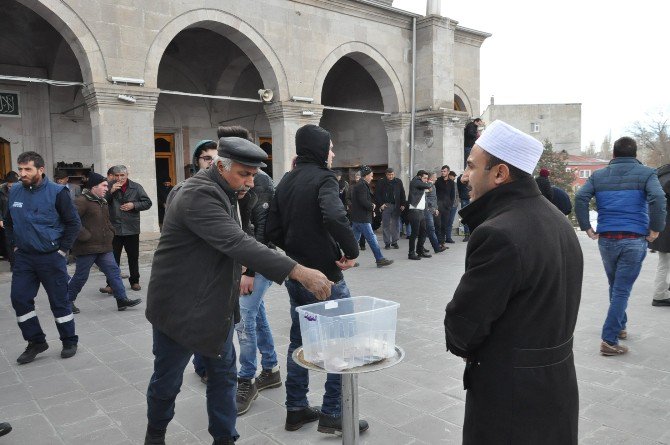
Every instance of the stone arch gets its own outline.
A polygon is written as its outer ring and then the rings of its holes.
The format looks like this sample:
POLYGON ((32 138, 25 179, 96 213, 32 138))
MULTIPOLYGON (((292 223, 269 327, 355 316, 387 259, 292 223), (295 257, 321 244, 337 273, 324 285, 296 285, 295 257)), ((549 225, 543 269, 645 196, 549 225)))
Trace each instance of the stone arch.
POLYGON ((87 24, 65 2, 58 0, 15 0, 20 4, 30 9, 49 23, 61 34, 72 50, 79 64, 84 84, 106 81, 107 76, 105 62, 100 48, 96 39, 87 24))
POLYGON ((349 42, 338 47, 328 55, 319 68, 315 79, 313 97, 320 103, 322 94, 322 90, 326 77, 335 64, 344 56, 351 58, 360 64, 373 78, 381 93, 385 112, 395 112, 407 110, 401 83, 394 69, 384 56, 371 46, 361 42, 349 42))
POLYGON ((469 98, 465 91, 459 86, 455 84, 454 87, 454 103, 456 108, 457 103, 461 107, 460 111, 465 112, 472 116, 472 106, 469 98), (457 102, 460 101, 460 103, 457 102))
POLYGON ((273 49, 263 37, 250 25, 239 18, 224 11, 213 9, 199 9, 192 10, 174 18, 160 31, 152 43, 148 54, 144 72, 144 77, 147 87, 156 88, 160 62, 167 47, 177 34, 186 29, 193 28, 202 28, 210 30, 224 36, 238 46, 249 58, 256 67, 261 75, 265 87, 273 90, 276 100, 288 96, 288 83, 285 71, 278 57, 273 49))

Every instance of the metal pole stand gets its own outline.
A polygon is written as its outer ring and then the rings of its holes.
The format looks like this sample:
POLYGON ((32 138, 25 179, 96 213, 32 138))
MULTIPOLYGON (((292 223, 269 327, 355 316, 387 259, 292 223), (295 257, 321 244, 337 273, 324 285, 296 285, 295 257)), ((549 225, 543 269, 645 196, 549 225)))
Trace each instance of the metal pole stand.
POLYGON ((312 363, 305 361, 303 357, 303 348, 299 347, 292 353, 292 358, 296 364, 309 370, 325 373, 341 374, 342 378, 341 386, 342 390, 342 441, 343 445, 359 445, 359 421, 358 398, 358 374, 377 371, 393 366, 399 363, 403 360, 405 354, 403 349, 397 346, 395 346, 395 356, 377 362, 355 368, 345 370, 338 372, 330 372, 312 363))

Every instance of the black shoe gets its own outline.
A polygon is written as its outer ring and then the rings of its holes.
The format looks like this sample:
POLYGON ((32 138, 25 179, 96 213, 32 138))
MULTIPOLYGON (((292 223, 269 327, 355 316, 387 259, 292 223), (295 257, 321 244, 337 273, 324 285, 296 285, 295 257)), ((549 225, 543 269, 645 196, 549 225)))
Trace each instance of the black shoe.
POLYGON ((2 422, 4 423, 0 423, 0 436, 3 436, 11 432, 12 428, 10 424, 6 422, 2 422))
POLYGON ((382 259, 376 261, 376 264, 378 268, 379 268, 390 265, 395 261, 387 259, 386 258, 382 258, 382 259))
POLYGON ((78 314, 80 313, 80 309, 79 308, 75 306, 74 302, 71 302, 71 309, 73 314, 78 314))
POLYGON ((389 244, 385 244, 384 248, 385 250, 389 250, 391 247, 391 245, 389 244))
POLYGON ((463 239, 463 242, 467 242, 469 239, 469 235, 465 235, 463 239))
POLYGON ((397 243, 392 243, 391 246, 394 249, 399 249, 399 247, 397 243))
POLYGON ((63 344, 63 348, 61 352, 61 358, 65 359, 73 357, 76 354, 77 350, 77 345, 76 343, 74 344, 63 344))
POLYGON ((287 415, 285 425, 285 430, 290 431, 295 431, 301 428, 304 424, 312 422, 319 420, 319 416, 321 413, 319 408, 309 406, 301 410, 295 411, 287 411, 287 415))
POLYGON ((450 238, 448 239, 444 242, 452 244, 456 242, 452 239, 450 238))
POLYGON ((117 299, 117 305, 118 311, 124 311, 126 308, 135 306, 141 303, 142 302, 142 298, 132 300, 127 298, 125 299, 117 299))
POLYGON ((438 247, 439 248, 435 250, 436 255, 438 253, 440 253, 448 249, 448 247, 446 246, 442 246, 438 247))
POLYGON ((236 396, 237 414, 238 416, 247 412, 250 408, 252 403, 258 396, 258 389, 255 382, 249 379, 244 379, 238 378, 238 383, 236 396))
POLYGON ((422 257, 413 252, 412 252, 408 254, 408 259, 413 260, 420 260, 421 258, 422 257))
POLYGON ((144 445, 165 445, 165 438, 166 430, 162 430, 154 428, 148 425, 145 437, 144 445))
POLYGON ((667 299, 657 300, 652 300, 652 306, 670 306, 670 298, 665 298, 667 299))
POLYGON ((364 251, 366 250, 366 247, 365 246, 361 246, 360 245, 359 250, 364 251))
POLYGON ((24 352, 16 359, 19 364, 26 364, 31 362, 35 359, 36 355, 47 350, 49 346, 46 342, 41 343, 37 343, 29 342, 24 352))
POLYGON ((431 258, 432 256, 427 251, 423 251, 418 254, 418 255, 423 258, 431 258))
POLYGON ((259 375, 256 379, 256 385, 259 391, 266 389, 273 388, 281 387, 282 383, 280 373, 280 371, 278 370, 274 372, 272 370, 268 370, 264 369, 259 375))
MULTIPOLYGON (((336 417, 321 413, 319 416, 319 421, 317 431, 323 433, 327 434, 342 435, 342 421, 341 417, 336 417)), ((363 420, 359 420, 359 433, 362 433, 368 430, 369 426, 367 421, 363 420)))
POLYGON ((214 439, 213 443, 211 444, 216 445, 233 445, 235 444, 235 440, 231 438, 226 438, 224 439, 214 439))

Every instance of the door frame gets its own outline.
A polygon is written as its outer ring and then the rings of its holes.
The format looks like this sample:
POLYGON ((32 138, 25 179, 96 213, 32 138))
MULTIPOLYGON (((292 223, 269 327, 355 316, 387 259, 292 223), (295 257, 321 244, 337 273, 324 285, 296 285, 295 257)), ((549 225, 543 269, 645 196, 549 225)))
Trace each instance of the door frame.
MULTIPOLYGON (((156 132, 154 135, 154 141, 159 138, 162 138, 166 140, 170 143, 170 152, 156 152, 154 147, 154 151, 155 159, 167 159, 169 167, 169 175, 173 185, 178 184, 178 179, 176 173, 175 145, 175 133, 160 133, 156 132)), ((156 181, 158 182, 160 178, 156 177, 156 181)))

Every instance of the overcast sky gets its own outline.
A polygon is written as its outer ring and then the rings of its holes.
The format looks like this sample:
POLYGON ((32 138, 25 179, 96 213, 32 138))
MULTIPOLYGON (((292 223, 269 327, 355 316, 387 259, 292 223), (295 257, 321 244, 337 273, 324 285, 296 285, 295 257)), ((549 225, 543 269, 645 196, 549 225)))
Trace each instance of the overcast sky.
MULTIPOLYGON (((604 137, 611 131, 613 140, 625 134, 636 120, 645 121, 659 112, 670 114, 670 74, 668 67, 670 58, 666 50, 669 34, 670 2, 645 0, 631 2, 579 1, 541 2, 526 0, 464 2, 442 0, 442 15, 458 21, 459 25, 493 34, 481 47, 481 113, 494 95, 496 104, 558 103, 582 103, 582 149, 592 141, 599 147, 604 137)), ((394 0, 393 6, 425 15, 426 0, 394 0)))

